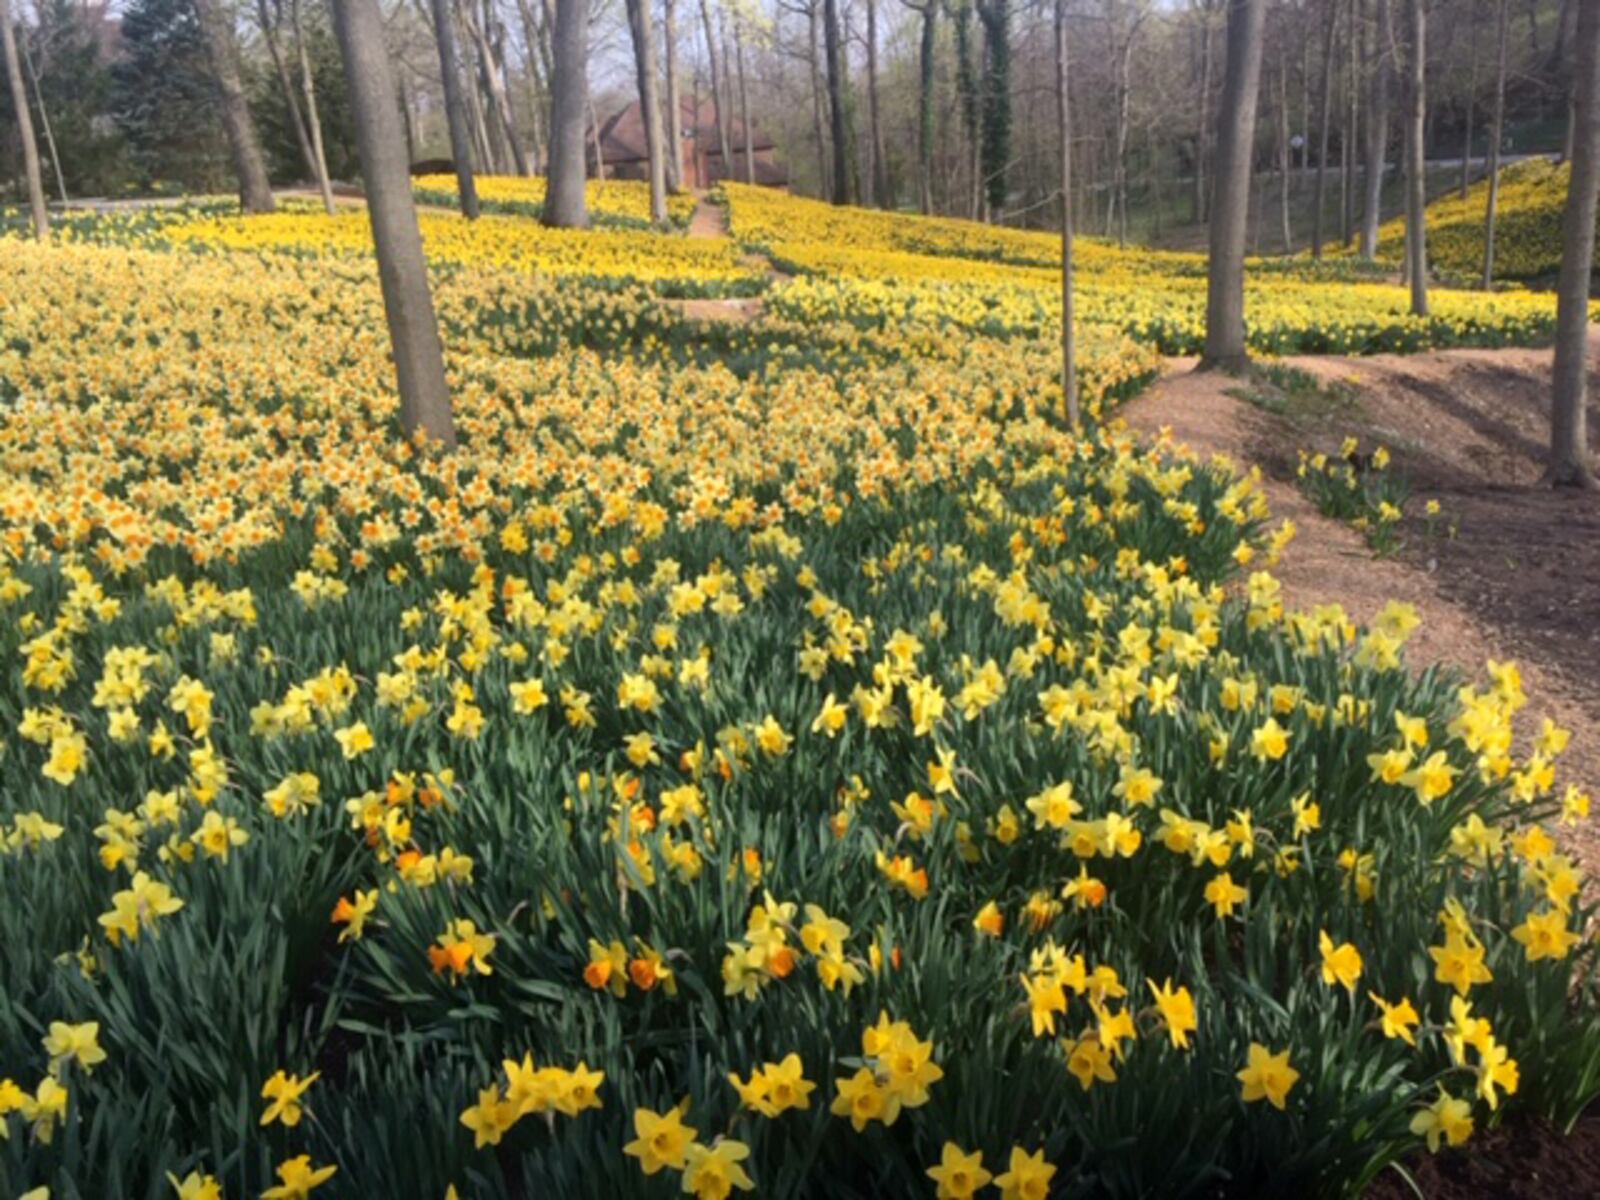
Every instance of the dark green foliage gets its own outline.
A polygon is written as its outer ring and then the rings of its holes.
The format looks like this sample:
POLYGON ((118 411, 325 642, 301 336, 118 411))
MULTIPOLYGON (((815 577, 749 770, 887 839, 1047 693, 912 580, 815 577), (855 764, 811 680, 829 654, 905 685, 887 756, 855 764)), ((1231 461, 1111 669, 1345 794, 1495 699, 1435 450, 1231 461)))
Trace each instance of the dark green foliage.
POLYGON ((222 191, 231 187, 231 169, 217 109, 216 94, 205 59, 198 23, 188 0, 133 0, 122 19, 123 54, 111 69, 110 113, 127 143, 135 183, 144 188, 158 182, 176 182, 196 191, 222 191))
MULTIPOLYGON (((360 174, 353 125, 338 48, 322 7, 306 4, 302 15, 329 175, 334 180, 354 181, 360 174)), ((290 110, 270 61, 264 51, 253 80, 252 99, 270 175, 275 179, 311 180, 291 123, 290 110)), ((286 19, 277 36, 303 114, 305 110, 292 28, 286 19)))
MULTIPOLYGON (((126 163, 120 132, 104 117, 111 89, 111 79, 89 18, 66 0, 44 0, 36 27, 19 30, 38 80, 67 191, 73 196, 106 194, 115 191, 125 179, 126 163)), ((0 127, 9 135, 0 140, 0 176, 10 177, 20 173, 20 159, 10 133, 14 120, 9 88, 0 88, 0 127)), ((55 199, 57 179, 31 79, 28 88, 47 190, 55 199)))

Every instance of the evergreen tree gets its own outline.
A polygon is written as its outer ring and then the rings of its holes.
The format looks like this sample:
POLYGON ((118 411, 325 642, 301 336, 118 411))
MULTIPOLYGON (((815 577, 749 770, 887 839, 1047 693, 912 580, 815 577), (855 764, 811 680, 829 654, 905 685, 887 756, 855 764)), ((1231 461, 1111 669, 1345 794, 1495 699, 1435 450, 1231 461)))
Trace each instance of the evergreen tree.
POLYGON ((137 180, 146 186, 158 183, 180 185, 188 191, 229 191, 233 185, 231 161, 217 113, 216 89, 211 80, 197 19, 189 0, 133 0, 124 14, 122 27, 123 55, 111 70, 110 111, 126 142, 137 180))

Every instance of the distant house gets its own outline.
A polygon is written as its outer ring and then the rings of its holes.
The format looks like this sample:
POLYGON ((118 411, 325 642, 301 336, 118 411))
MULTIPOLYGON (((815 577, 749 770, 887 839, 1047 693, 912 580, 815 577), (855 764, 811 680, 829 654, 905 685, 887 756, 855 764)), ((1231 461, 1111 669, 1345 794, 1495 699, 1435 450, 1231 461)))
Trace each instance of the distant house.
MULTIPOLYGON (((729 115, 728 136, 732 164, 724 164, 716 126, 715 107, 709 98, 696 99, 684 98, 680 107, 681 116, 676 132, 682 143, 686 187, 708 188, 725 179, 741 181, 745 178, 745 127, 729 115)), ((637 101, 606 120, 599 129, 598 143, 607 178, 647 179, 648 161, 641 106, 637 101)), ((776 161, 774 142, 752 121, 751 148, 754 152, 755 182, 760 185, 780 188, 788 186, 786 170, 776 161)), ((589 174, 595 175, 595 148, 592 139, 588 148, 589 174)))

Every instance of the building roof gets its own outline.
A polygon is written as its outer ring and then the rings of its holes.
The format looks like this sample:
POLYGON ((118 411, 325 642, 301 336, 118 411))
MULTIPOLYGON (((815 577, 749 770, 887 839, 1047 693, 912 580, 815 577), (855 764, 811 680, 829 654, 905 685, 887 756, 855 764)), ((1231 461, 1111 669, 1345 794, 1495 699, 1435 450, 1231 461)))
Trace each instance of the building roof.
MULTIPOLYGON (((636 100, 601 124, 599 135, 603 161, 608 165, 644 160, 648 158, 641 105, 636 100)), ((686 97, 680 103, 679 135, 686 140, 691 139, 703 143, 709 153, 720 155, 720 144, 717 136, 715 107, 709 97, 697 99, 686 97)), ((728 134, 730 150, 735 156, 745 151, 745 131, 742 123, 729 113, 728 134)), ((774 142, 752 121, 752 143, 756 153, 774 150, 774 142)))

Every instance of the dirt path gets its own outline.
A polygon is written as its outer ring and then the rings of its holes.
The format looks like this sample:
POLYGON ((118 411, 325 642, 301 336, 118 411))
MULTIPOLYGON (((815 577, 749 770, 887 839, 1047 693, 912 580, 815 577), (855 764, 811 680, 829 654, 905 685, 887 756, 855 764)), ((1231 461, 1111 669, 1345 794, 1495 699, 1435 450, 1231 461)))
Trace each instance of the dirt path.
MULTIPOLYGON (((1509 377, 1534 391, 1541 368, 1548 380, 1548 351, 1479 352, 1463 351, 1397 358, 1289 360, 1324 378, 1354 379, 1360 389, 1360 417, 1317 432, 1260 410, 1232 394, 1240 382, 1224 375, 1195 372, 1193 360, 1171 359, 1161 381, 1121 410, 1131 429, 1151 437, 1163 431, 1202 458, 1225 454, 1241 468, 1261 462, 1274 519, 1291 519, 1299 531, 1274 570, 1291 608, 1338 602, 1359 622, 1370 618, 1391 598, 1414 604, 1423 619, 1408 648, 1412 665, 1448 664, 1481 678, 1486 659, 1513 659, 1520 664, 1530 701, 1518 724, 1524 737, 1546 714, 1574 734, 1558 766, 1558 786, 1572 781, 1600 796, 1600 668, 1525 633, 1520 622, 1501 619, 1502 610, 1527 602, 1531 572, 1491 560, 1469 573, 1455 561, 1485 558, 1484 545, 1500 537, 1501 512, 1520 503, 1539 518, 1543 537, 1531 547, 1545 559, 1545 570, 1585 609, 1600 604, 1600 571, 1590 573, 1587 554, 1600 554, 1600 499, 1552 494, 1525 486, 1537 475, 1536 464, 1518 463, 1512 482, 1482 484, 1483 469, 1466 470, 1480 455, 1470 448, 1478 442, 1527 454, 1523 416, 1485 424, 1478 414, 1479 391, 1460 385, 1462 374, 1491 371, 1493 400, 1504 400, 1509 377), (1323 516, 1292 482, 1298 444, 1336 450, 1344 434, 1367 432, 1392 426, 1398 463, 1412 440, 1433 436, 1432 467, 1442 477, 1454 470, 1456 490, 1447 501, 1461 523, 1460 533, 1443 549, 1438 541, 1395 558, 1376 559, 1357 530, 1323 516), (1452 436, 1451 423, 1472 430, 1472 436, 1452 436), (1487 582, 1493 584, 1489 599, 1476 593, 1487 582)), ((1600 871, 1600 829, 1591 824, 1573 832, 1568 842, 1590 872, 1600 871)), ((1420 511, 1434 479, 1424 473, 1413 505, 1420 511)), ((1588 645, 1600 662, 1599 626, 1590 626, 1588 645)), ((1530 623, 1548 622, 1548 613, 1530 613, 1530 623)))
MULTIPOLYGON (((759 297, 726 299, 695 299, 663 301, 689 320, 751 322, 760 317, 765 310, 764 300, 759 297)), ((697 205, 688 225, 687 236, 692 239, 724 239, 730 236, 727 210, 724 206, 710 202, 705 191, 696 192, 697 205)), ((748 262, 754 269, 771 266, 763 259, 748 262)))
POLYGON ((688 237, 693 238, 724 238, 729 236, 729 228, 726 209, 722 206, 710 202, 705 192, 698 192, 697 197, 697 206, 691 217, 688 228, 688 237))

